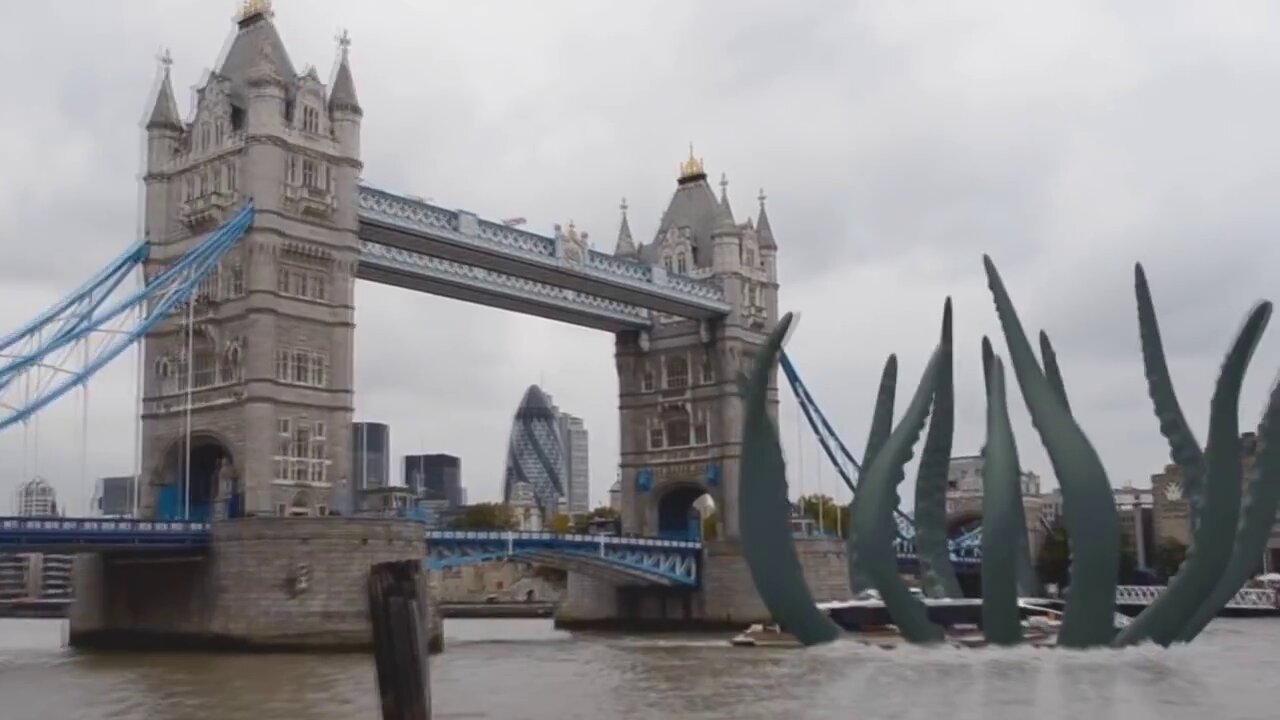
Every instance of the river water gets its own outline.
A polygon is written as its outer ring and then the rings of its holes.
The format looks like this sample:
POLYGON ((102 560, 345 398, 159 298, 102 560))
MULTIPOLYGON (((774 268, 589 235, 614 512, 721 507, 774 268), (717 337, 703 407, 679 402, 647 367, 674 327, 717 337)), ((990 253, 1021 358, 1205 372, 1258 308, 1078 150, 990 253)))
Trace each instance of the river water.
MULTIPOLYGON (((1139 648, 1122 651, 873 649, 849 641, 811 650, 732 648, 720 637, 631 637, 560 632, 543 620, 446 620, 446 652, 431 661, 436 720, 751 719, 878 719, 883 718, 1069 720, 1275 720, 1280 717, 1280 619, 1217 620, 1195 644, 1169 650, 1139 648)), ((372 660, 368 656, 128 655, 74 653, 61 647, 66 625, 60 621, 0 620, 0 720, 378 720, 372 660)))

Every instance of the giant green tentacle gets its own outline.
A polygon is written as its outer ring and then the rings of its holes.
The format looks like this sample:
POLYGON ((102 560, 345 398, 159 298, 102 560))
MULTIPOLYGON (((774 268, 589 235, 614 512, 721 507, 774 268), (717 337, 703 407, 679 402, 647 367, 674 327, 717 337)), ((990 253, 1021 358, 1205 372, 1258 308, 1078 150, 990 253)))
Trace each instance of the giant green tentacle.
POLYGON ((1256 474, 1249 486, 1230 559, 1217 584, 1180 633, 1179 640, 1189 642, 1198 635, 1242 587, 1256 568, 1258 559, 1265 551, 1280 503, 1280 381, 1273 386, 1259 434, 1261 448, 1256 474))
POLYGON ((983 526, 982 547, 983 629, 987 640, 994 644, 1006 645, 1017 644, 1022 639, 1021 618, 1018 606, 1018 570, 1020 550, 1025 546, 1026 526, 1023 520, 1020 469, 1016 446, 1007 411, 1004 369, 1000 357, 994 357, 988 382, 987 405, 987 437, 983 452, 983 526))
POLYGON ((1046 377, 1065 410, 1070 414, 1071 410, 1067 396, 1063 379, 1056 354, 1046 333, 1041 331, 1039 337, 1042 358, 1046 377))
POLYGON ((1159 328, 1148 283, 1142 266, 1139 262, 1135 267, 1135 294, 1137 300, 1139 327, 1145 374, 1151 399, 1160 424, 1160 431, 1169 444, 1171 460, 1182 468, 1184 496, 1189 500, 1192 530, 1197 529, 1204 492, 1205 462, 1204 455, 1180 408, 1167 365, 1159 328))
MULTIPOLYGON (((872 422, 863 458, 862 469, 869 468, 879 450, 887 440, 891 434, 896 390, 897 368, 897 356, 892 354, 887 359, 883 370, 873 414, 872 422)), ((872 586, 871 578, 863 569, 862 564, 859 560, 857 536, 860 531, 859 525, 853 522, 851 513, 851 526, 848 533, 846 555, 849 585, 852 592, 856 594, 872 586)))
POLYGON ((1031 417, 1044 445, 1062 489, 1066 524, 1071 540, 1073 559, 1071 574, 1073 581, 1059 636, 1059 645, 1067 647, 1087 647, 1109 644, 1114 634, 1114 614, 1116 575, 1119 557, 1119 527, 1111 487, 1099 457, 1082 430, 1062 405, 1040 367, 997 270, 989 257, 984 256, 985 268, 1016 376, 1031 417))
POLYGON ((856 545, 860 563, 880 592, 886 607, 904 638, 913 643, 940 642, 944 636, 943 629, 929 621, 923 605, 913 596, 899 574, 894 543, 897 531, 893 513, 899 502, 897 486, 903 477, 903 467, 913 455, 913 446, 918 439, 927 418, 940 359, 940 351, 935 351, 903 418, 877 453, 869 466, 865 466, 858 493, 853 502, 853 526, 858 529, 856 545))
POLYGON ((784 463, 777 431, 767 412, 769 376, 777 360, 783 338, 793 317, 788 312, 769 336, 758 356, 745 397, 741 474, 738 511, 742 550, 756 589, 772 618, 806 646, 835 640, 841 630, 818 608, 806 584, 792 534, 784 463))
POLYGON ((1208 472, 1202 509, 1202 523, 1194 532, 1192 544, 1180 570, 1170 582, 1166 590, 1116 637, 1116 645, 1128 645, 1150 639, 1163 646, 1171 644, 1185 628, 1188 622, 1213 591, 1231 557, 1233 541, 1238 522, 1241 498, 1242 466, 1239 449, 1238 406, 1243 379, 1254 351, 1269 320, 1272 308, 1270 302, 1263 302, 1253 309, 1239 333, 1222 366, 1211 404, 1209 442, 1205 456, 1208 472))
POLYGON ((984 397, 989 391, 990 379, 990 375, 994 357, 994 353, 991 342, 988 337, 984 336, 982 342, 982 360, 984 384, 984 397))
POLYGON ((950 560, 946 529, 946 509, 947 478, 951 454, 954 426, 954 400, 952 348, 952 299, 946 298, 939 350, 940 356, 928 430, 919 465, 915 493, 915 543, 922 589, 929 597, 961 597, 962 593, 950 560))

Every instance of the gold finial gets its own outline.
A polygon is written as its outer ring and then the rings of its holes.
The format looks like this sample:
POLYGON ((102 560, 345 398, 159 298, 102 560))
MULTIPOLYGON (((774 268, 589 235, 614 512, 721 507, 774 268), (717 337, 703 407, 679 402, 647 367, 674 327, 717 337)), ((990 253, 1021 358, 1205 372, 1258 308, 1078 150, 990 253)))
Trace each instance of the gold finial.
POLYGON ((335 38, 340 50, 345 54, 351 45, 351 39, 348 30, 343 28, 335 38))
POLYGON ((627 201, 625 197, 621 199, 620 209, 623 215, 625 216, 629 208, 627 201))
POLYGON ((258 15, 264 15, 270 17, 272 13, 271 0, 243 0, 242 7, 237 21, 242 22, 258 15))
POLYGON ((763 208, 765 204, 767 197, 763 188, 761 188, 759 192, 758 198, 761 208, 763 208))
POLYGON ((173 58, 168 47, 162 49, 161 53, 157 55, 157 59, 161 66, 163 66, 166 70, 173 65, 173 58))
POLYGON ((705 175, 704 167, 702 159, 695 157, 692 142, 690 146, 689 158, 680 165, 680 171, 679 180, 685 180, 705 175))

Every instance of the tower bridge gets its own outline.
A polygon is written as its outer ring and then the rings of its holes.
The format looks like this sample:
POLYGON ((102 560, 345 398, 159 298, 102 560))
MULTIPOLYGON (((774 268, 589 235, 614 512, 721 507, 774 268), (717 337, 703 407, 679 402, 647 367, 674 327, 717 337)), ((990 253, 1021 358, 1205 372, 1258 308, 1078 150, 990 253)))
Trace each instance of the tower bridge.
MULTIPOLYGON (((43 543, 79 551, 73 637, 85 642, 177 636, 197 641, 343 645, 366 635, 360 590, 369 562, 418 557, 437 567, 517 555, 569 568, 569 593, 560 613, 566 623, 663 618, 730 624, 766 619, 737 545, 742 406, 735 384, 778 319, 777 241, 761 192, 758 212, 735 215, 723 179, 717 196, 701 159, 690 153, 651 241, 636 241, 624 205, 613 253, 594 251, 573 224, 544 235, 360 183, 363 114, 345 36, 340 45, 334 82, 327 88, 313 69, 296 71, 266 0, 244 3, 226 57, 198 89, 192 117, 179 114, 167 60, 146 126, 144 240, 77 291, 1 343, 0 393, 80 344, 86 362, 4 407, 0 430, 29 420, 135 343, 140 343, 142 387, 139 520, 125 527, 72 519, 52 528, 6 520, 0 543, 33 548, 43 543), (357 278, 607 331, 616 335, 623 539, 459 534, 424 537, 420 526, 337 516, 350 475, 356 282, 357 278), (706 543, 682 537, 693 502, 708 493, 720 512, 722 539, 706 543), (118 303, 107 301, 127 272, 142 268, 145 288, 118 303), (114 339, 94 347, 91 338, 109 328, 114 339), (169 562, 141 563, 150 547, 169 562)), ((796 542, 818 600, 848 596, 842 542, 820 537, 796 542)), ((837 468, 852 488, 858 468, 786 359, 787 378, 837 468)), ((899 556, 911 564, 913 523, 901 515, 899 556)), ((978 551, 972 539, 953 542, 953 562, 973 563, 978 551)), ((769 388, 770 414, 777 423, 777 383, 769 388)))

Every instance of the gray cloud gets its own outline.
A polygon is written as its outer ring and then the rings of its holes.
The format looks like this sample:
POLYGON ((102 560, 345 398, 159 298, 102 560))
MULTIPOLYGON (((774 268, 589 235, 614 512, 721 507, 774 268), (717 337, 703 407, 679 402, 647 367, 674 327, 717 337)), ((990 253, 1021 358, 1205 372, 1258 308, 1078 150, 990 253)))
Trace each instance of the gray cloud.
MULTIPOLYGON (((538 230, 573 219, 599 246, 611 249, 624 194, 637 237, 651 237, 690 139, 714 176, 726 171, 736 212, 755 213, 757 188, 765 187, 780 251, 782 306, 804 314, 790 350, 849 444, 861 451, 880 366, 888 352, 899 352, 906 395, 928 356, 946 294, 957 301, 958 453, 977 451, 984 435, 977 342, 999 332, 981 271, 981 253, 995 256, 1029 329, 1048 329, 1061 357, 1075 409, 1117 482, 1144 482, 1167 458, 1143 387, 1132 296, 1132 263, 1146 263, 1185 410, 1202 429, 1217 365, 1249 304, 1274 289, 1279 106, 1270 93, 1280 56, 1270 33, 1280 11, 1268 2, 1211 5, 1075 3, 1069 5, 970 3, 949 7, 881 3, 424 3, 386 0, 361 10, 335 0, 277 0, 278 23, 296 64, 330 69, 336 28, 351 28, 355 79, 366 114, 364 142, 367 181, 496 217, 524 216, 538 230)), ((180 104, 219 54, 235 2, 27 3, 8 12, 15 33, 0 48, 12 102, 0 106, 0 241, 0 328, 16 327, 123 248, 136 235, 141 129, 160 45, 173 47, 180 104)), ((609 335, 363 284, 358 290, 357 416, 392 423, 395 452, 446 451, 463 455, 465 479, 476 499, 496 497, 510 416, 526 384, 541 381, 562 407, 585 417, 592 434, 592 498, 600 502, 614 477, 617 448, 616 386, 609 335)), ((90 475, 127 472, 132 464, 133 369, 127 355, 91 388, 90 475)), ((80 499, 77 402, 70 398, 40 422, 41 469, 72 500, 80 499)), ((1242 409, 1243 425, 1254 423, 1280 355, 1269 338, 1256 357, 1242 409)), ((817 481, 816 445, 799 442, 788 397, 781 430, 794 469, 804 461, 806 490, 817 481)), ((0 436, 0 490, 13 487, 22 473, 22 432, 0 436)), ((1012 408, 1025 466, 1052 474, 1019 402, 1012 408)))

